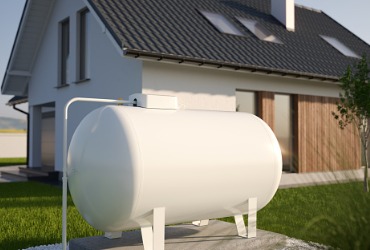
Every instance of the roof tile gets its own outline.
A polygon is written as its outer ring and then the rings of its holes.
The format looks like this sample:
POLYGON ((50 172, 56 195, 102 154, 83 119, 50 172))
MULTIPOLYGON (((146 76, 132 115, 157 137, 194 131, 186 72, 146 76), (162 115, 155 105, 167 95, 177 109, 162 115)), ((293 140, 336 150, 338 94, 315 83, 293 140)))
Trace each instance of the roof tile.
POLYGON ((198 60, 202 60, 233 64, 245 67, 260 67, 271 71, 293 72, 303 75, 316 75, 327 77, 337 78, 341 76, 348 65, 354 63, 357 59, 344 56, 324 41, 319 35, 325 35, 335 37, 361 56, 365 51, 370 56, 370 46, 328 16, 324 13, 296 6, 296 28, 295 32, 290 32, 270 14, 270 0, 137 0, 133 1, 121 0, 89 0, 91 5, 101 17, 103 21, 111 31, 117 42, 128 51, 134 51, 144 53, 152 53, 165 56, 198 60), (216 29, 199 13, 200 9, 223 14, 230 21, 245 35, 239 36, 221 33, 216 29), (242 17, 255 20, 259 22, 281 40, 284 44, 278 44, 259 40, 237 21, 235 17, 242 17))

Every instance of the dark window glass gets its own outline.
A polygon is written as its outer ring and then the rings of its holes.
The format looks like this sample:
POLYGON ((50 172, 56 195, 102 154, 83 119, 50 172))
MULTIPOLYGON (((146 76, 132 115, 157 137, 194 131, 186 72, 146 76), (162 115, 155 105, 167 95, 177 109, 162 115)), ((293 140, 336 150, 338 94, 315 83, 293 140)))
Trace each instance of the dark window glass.
POLYGON ((255 92, 247 91, 241 91, 237 90, 236 93, 236 111, 241 112, 245 112, 257 115, 256 95, 256 93, 255 92))
POLYGON ((292 167, 293 159, 293 121, 292 108, 293 108, 291 95, 275 94, 274 102, 275 110, 275 127, 274 131, 277 138, 279 142, 282 153, 283 161, 283 171, 293 171, 293 165, 292 167))
POLYGON ((201 11, 201 14, 210 22, 211 22, 214 27, 218 30, 223 33, 237 35, 241 36, 243 35, 227 18, 220 14, 206 11, 201 11))
POLYGON ((80 21, 79 26, 79 77, 78 75, 79 80, 83 80, 89 78, 89 64, 90 60, 89 39, 89 24, 90 14, 88 10, 85 10, 81 12, 79 17, 80 21))
POLYGON ((69 20, 66 20, 61 23, 61 35, 60 58, 61 62, 60 63, 60 85, 64 85, 67 84, 68 78, 69 69, 68 68, 69 60, 70 44, 69 40, 70 34, 70 30, 69 32, 70 27, 69 20))

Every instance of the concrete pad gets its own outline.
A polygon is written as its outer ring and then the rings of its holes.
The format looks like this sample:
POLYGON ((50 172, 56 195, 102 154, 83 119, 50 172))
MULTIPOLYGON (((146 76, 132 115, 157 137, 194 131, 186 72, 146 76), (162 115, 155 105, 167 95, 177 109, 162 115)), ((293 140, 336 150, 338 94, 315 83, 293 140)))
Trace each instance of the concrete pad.
MULTIPOLYGON (((257 230, 257 238, 250 239, 238 237, 235 224, 215 220, 211 220, 208 226, 201 227, 197 227, 191 224, 184 224, 166 227, 165 236, 165 250, 200 250, 204 249, 221 250, 226 250, 270 249, 292 249, 292 242, 288 236, 262 230, 257 230)), ((122 238, 110 240, 100 236, 74 239, 69 242, 69 250, 94 250, 103 249, 126 250, 140 250, 144 249, 142 242, 140 230, 124 232, 122 238)), ((318 249, 316 248, 304 247, 304 242, 295 240, 301 242, 300 249, 318 249)))
POLYGON ((331 184, 348 182, 355 181, 362 181, 364 177, 364 168, 359 168, 361 169, 329 172, 324 172, 302 173, 283 173, 281 179, 279 186, 280 189, 285 188, 290 188, 307 186, 331 184))

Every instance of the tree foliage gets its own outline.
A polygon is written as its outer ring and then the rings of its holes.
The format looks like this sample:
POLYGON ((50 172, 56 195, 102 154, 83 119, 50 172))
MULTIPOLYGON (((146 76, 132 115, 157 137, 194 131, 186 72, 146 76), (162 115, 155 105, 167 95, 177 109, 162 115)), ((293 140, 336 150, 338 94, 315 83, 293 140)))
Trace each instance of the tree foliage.
POLYGON ((339 126, 343 129, 350 124, 354 124, 357 128, 361 143, 362 151, 364 154, 365 164, 366 162, 365 171, 364 188, 367 192, 369 191, 367 177, 368 176, 367 169, 369 167, 368 163, 367 154, 370 130, 369 126, 370 112, 370 70, 366 55, 363 55, 360 61, 353 67, 348 66, 346 71, 340 80, 341 84, 342 92, 340 95, 340 101, 337 105, 337 112, 332 112, 334 118, 338 120, 339 126))

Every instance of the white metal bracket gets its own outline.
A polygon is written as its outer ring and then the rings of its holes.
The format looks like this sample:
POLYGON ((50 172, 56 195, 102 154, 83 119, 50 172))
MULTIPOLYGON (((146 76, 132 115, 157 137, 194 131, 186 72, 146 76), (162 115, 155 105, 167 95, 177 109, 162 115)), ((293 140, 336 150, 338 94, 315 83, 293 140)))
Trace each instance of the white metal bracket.
POLYGON ((245 225, 244 219, 242 214, 238 215, 235 215, 234 218, 238 233, 239 236, 242 237, 246 238, 247 237, 247 233, 245 225))
POLYGON ((144 247, 145 250, 164 250, 165 228, 165 207, 162 207, 158 208, 154 208, 153 211, 153 221, 152 226, 141 227, 142 239, 144 247))
POLYGON ((192 224, 199 227, 206 226, 209 224, 209 219, 207 219, 203 220, 193 221, 192 224))
POLYGON ((129 96, 129 101, 133 102, 136 106, 144 108, 153 109, 177 110, 178 108, 178 101, 177 97, 173 96, 154 95, 137 93, 129 96))
POLYGON ((257 229, 256 230, 257 218, 257 198, 249 198, 248 201, 248 226, 246 231, 246 229, 243 215, 242 214, 238 215, 235 215, 234 218, 239 236, 249 238, 255 238, 257 229))
POLYGON ((117 239, 122 237, 122 232, 105 232, 104 237, 110 239, 117 239))

